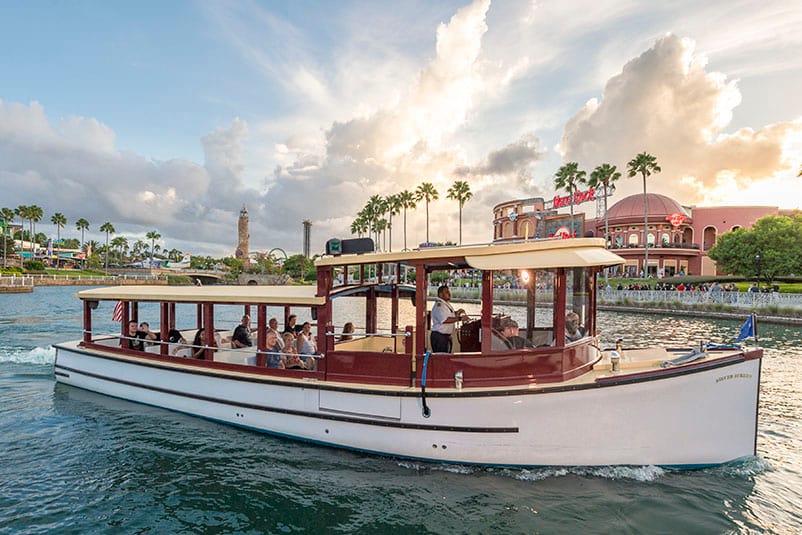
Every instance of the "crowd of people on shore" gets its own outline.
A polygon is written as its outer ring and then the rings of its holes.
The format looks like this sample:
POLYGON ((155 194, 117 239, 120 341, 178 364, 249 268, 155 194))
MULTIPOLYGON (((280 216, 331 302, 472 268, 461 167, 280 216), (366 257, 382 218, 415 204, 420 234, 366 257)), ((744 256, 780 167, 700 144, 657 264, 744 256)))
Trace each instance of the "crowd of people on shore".
MULTIPOLYGON (((609 282, 606 286, 603 282, 599 284, 599 290, 610 292, 613 291, 647 291, 651 290, 660 291, 677 291, 682 292, 686 291, 713 292, 737 292, 741 290, 733 283, 727 283, 723 285, 717 282, 693 284, 693 283, 686 284, 682 282, 678 284, 664 283, 658 282, 652 285, 647 282, 633 283, 626 285, 620 283, 614 288, 609 282)), ((751 293, 770 293, 779 291, 779 287, 775 284, 772 288, 765 284, 761 289, 757 284, 752 284, 747 291, 751 293)))

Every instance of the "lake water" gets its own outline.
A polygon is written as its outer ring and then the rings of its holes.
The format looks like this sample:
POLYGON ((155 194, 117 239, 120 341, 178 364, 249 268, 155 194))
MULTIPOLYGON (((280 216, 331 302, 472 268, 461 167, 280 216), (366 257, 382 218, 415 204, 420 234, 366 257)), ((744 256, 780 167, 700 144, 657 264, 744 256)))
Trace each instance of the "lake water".
MULTIPOLYGON (((760 343, 766 348, 763 370, 757 457, 738 463, 697 471, 671 471, 652 466, 513 470, 438 465, 377 457, 289 441, 86 392, 53 382, 54 342, 80 337, 81 311, 75 288, 39 287, 32 293, 0 296, 0 533, 320 533, 801 533, 802 526, 802 329, 759 324, 760 343)), ((605 346, 622 336, 630 346, 658 343, 684 347, 702 340, 729 341, 741 326, 735 322, 605 312, 599 316, 605 346)), ((109 321, 94 326, 111 331, 117 326, 109 321)), ((233 328, 241 309, 229 313, 233 328)), ((509 308, 515 317, 523 311, 509 308)))

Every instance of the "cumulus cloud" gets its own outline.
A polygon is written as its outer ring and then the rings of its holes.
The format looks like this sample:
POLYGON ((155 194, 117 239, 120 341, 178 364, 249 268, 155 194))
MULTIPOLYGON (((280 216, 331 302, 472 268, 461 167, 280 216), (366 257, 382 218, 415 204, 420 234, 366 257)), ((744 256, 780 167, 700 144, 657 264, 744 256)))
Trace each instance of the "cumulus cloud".
MULTIPOLYGON (((793 122, 763 126, 757 129, 743 128, 729 134, 725 130, 732 120, 733 110, 742 100, 735 80, 728 80, 724 74, 706 71, 706 58, 695 53, 693 40, 668 34, 659 40, 648 50, 626 64, 621 72, 607 81, 601 100, 592 99, 567 122, 559 148, 565 161, 577 161, 588 170, 606 161, 625 170, 627 162, 638 153, 645 151, 657 156, 662 169, 659 180, 652 180, 651 190, 672 195, 682 202, 697 203, 713 199, 722 177, 731 177, 743 185, 768 179, 789 168, 791 155, 784 150, 786 136, 799 131, 799 124, 793 122)), ((633 181, 620 181, 623 192, 634 192, 639 188, 633 181)))
POLYGON ((190 245, 199 250, 222 252, 219 245, 223 224, 234 225, 237 219, 217 212, 220 200, 243 188, 237 176, 241 169, 238 163, 237 140, 248 130, 236 120, 230 129, 211 133, 205 141, 208 161, 206 167, 184 160, 153 161, 115 147, 115 135, 110 127, 92 118, 70 117, 52 125, 38 102, 27 105, 0 101, 0 182, 3 186, 3 206, 14 207, 23 204, 38 204, 45 212, 45 223, 56 210, 68 217, 66 235, 70 234, 76 219, 85 218, 90 221, 90 236, 99 236, 98 227, 105 221, 111 221, 119 233, 127 235, 129 240, 142 238, 146 232, 156 228, 177 247, 190 245), (234 142, 225 142, 233 136, 234 142))
POLYGON ((523 182, 527 182, 531 179, 532 165, 542 157, 543 153, 539 147, 539 139, 535 135, 530 133, 502 148, 491 152, 481 164, 474 166, 464 166, 456 168, 455 175, 463 177, 497 175, 513 175, 523 182))

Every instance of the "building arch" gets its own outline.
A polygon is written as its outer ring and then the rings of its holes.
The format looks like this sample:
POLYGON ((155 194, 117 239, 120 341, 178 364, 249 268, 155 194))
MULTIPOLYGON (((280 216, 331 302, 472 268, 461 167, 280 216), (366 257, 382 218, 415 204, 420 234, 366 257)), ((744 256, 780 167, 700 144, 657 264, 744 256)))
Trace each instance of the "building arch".
POLYGON ((717 235, 717 231, 716 227, 710 225, 703 228, 703 250, 707 250, 711 248, 716 243, 717 235))

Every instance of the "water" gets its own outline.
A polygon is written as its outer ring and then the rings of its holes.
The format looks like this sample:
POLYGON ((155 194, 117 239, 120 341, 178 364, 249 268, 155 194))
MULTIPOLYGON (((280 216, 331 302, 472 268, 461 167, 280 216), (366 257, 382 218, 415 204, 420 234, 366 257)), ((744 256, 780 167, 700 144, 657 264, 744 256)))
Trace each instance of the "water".
MULTIPOLYGON (((54 342, 79 337, 81 312, 74 288, 37 288, 33 294, 0 295, 0 533, 261 533, 619 533, 799 533, 802 529, 802 397, 800 390, 800 328, 760 324, 760 343, 765 346, 757 458, 712 469, 678 472, 651 466, 516 470, 437 465, 370 456, 284 440, 58 385, 53 381, 54 342)), ((633 346, 639 338, 681 347, 700 340, 727 341, 740 327, 737 322, 606 313, 599 318, 606 346, 622 335, 633 346)), ((233 327, 241 310, 233 310, 226 319, 233 327)), ((110 331, 117 325, 100 321, 94 327, 110 331)), ((110 308, 95 319, 112 316, 110 308)), ((148 319, 158 318, 145 309, 148 319)))

